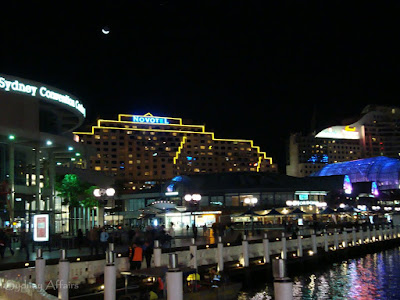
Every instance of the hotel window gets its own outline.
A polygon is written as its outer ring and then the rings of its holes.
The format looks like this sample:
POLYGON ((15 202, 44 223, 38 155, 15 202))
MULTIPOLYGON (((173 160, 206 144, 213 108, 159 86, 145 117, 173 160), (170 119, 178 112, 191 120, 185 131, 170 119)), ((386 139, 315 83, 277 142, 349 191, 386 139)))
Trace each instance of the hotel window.
POLYGON ((95 166, 95 171, 101 171, 101 166, 95 166))
POLYGON ((95 139, 100 139, 100 135, 95 135, 95 139))

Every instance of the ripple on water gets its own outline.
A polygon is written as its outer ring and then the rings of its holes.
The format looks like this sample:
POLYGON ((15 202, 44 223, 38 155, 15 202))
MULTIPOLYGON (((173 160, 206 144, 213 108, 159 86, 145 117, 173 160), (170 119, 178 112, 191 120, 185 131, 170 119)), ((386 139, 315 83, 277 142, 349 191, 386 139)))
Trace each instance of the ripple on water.
MULTIPOLYGON (((323 299, 342 300, 391 300, 400 299, 400 247, 398 248, 389 250, 374 254, 369 254, 363 258, 347 260, 340 263, 333 264, 329 270, 320 271, 314 272, 293 278, 293 298, 297 300, 318 300, 323 299)), ((238 296, 238 300, 267 300, 272 299, 273 291, 272 286, 266 285, 264 288, 257 291, 243 291, 238 296)))

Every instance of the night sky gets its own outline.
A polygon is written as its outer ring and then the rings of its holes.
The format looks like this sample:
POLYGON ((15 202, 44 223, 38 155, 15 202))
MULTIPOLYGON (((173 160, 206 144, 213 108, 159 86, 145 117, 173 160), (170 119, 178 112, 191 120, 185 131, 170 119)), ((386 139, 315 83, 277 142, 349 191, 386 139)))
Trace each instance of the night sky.
POLYGON ((131 1, 93 1, 91 5, 82 6, 83 1, 56 1, 42 4, 37 1, 10 3, 2 3, 0 14, 0 73, 13 75, 55 86, 78 97, 87 109, 87 124, 92 124, 96 118, 116 118, 118 113, 142 114, 150 112, 154 115, 177 117, 190 120, 195 124, 206 124, 206 129, 215 131, 216 137, 251 139, 278 162, 280 170, 285 170, 285 142, 291 132, 310 132, 313 113, 317 115, 317 128, 339 124, 341 120, 359 114, 366 104, 398 105, 400 9, 400 1, 353 2, 349 1, 288 2, 278 1, 131 1), (107 35, 101 32, 106 25, 111 32, 107 35))

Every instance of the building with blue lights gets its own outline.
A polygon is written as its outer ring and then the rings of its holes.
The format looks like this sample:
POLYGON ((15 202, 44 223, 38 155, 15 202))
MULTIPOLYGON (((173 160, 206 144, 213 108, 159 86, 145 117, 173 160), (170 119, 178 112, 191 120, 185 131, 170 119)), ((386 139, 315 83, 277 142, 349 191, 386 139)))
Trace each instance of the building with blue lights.
POLYGON ((353 122, 345 122, 345 125, 332 126, 319 131, 304 135, 298 133, 290 135, 288 146, 288 162, 286 168, 286 174, 293 176, 302 177, 307 176, 323 168, 328 164, 349 161, 378 156, 384 156, 392 158, 398 158, 400 154, 400 109, 396 107, 390 107, 369 105, 363 109, 357 121, 353 122))
POLYGON ((349 178, 351 183, 366 182, 374 182, 380 191, 399 190, 400 160, 398 159, 390 158, 381 156, 370 158, 357 160, 326 165, 324 168, 310 175, 313 177, 322 176, 343 175, 347 175, 349 178))

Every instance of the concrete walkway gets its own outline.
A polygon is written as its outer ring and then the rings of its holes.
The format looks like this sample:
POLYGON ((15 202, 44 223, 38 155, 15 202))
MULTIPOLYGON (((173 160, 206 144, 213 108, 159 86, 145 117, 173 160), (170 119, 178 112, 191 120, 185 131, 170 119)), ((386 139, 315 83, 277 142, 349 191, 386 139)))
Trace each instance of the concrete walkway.
MULTIPOLYGON (((14 255, 12 255, 8 247, 5 251, 5 256, 2 260, 0 257, 0 270, 13 269, 30 261, 34 261, 36 258, 36 249, 40 246, 43 250, 43 258, 47 260, 58 260, 60 256, 59 248, 54 248, 49 251, 47 245, 38 243, 35 246, 35 251, 32 251, 32 244, 29 245, 29 260, 26 260, 26 249, 19 249, 20 245, 19 242, 13 243, 12 248, 14 251, 14 255)), ((81 258, 81 260, 87 260, 100 259, 105 257, 104 252, 103 254, 100 246, 98 250, 98 255, 92 255, 89 247, 85 246, 80 249, 75 248, 71 249, 67 249, 67 257, 72 258, 81 258)), ((184 230, 183 234, 177 235, 175 237, 172 241, 170 247, 164 247, 166 248, 189 247, 192 242, 192 235, 186 234, 184 230)), ((196 242, 197 245, 204 245, 216 243, 216 239, 213 237, 198 235, 196 242)), ((115 245, 116 252, 125 255, 128 253, 129 245, 115 245)), ((249 240, 263 238, 261 236, 248 237, 249 240)))

